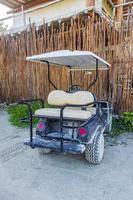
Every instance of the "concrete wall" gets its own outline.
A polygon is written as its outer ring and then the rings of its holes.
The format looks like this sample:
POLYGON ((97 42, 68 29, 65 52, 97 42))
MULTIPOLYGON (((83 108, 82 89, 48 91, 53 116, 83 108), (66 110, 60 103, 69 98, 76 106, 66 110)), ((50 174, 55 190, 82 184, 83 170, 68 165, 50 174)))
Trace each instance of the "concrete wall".
MULTIPOLYGON (((13 23, 15 28, 16 27, 23 26, 23 20, 25 17, 25 25, 29 24, 29 17, 31 20, 31 22, 36 22, 34 23, 40 24, 43 22, 43 18, 45 18, 46 21, 49 21, 69 16, 77 11, 78 11, 82 10, 86 8, 86 0, 61 0, 60 2, 52 4, 46 7, 43 7, 39 9, 33 11, 27 10, 25 12, 24 16, 22 16, 22 13, 20 13, 14 14, 14 18, 13 23)), ((46 4, 43 5, 46 6, 46 4)), ((36 8, 35 6, 34 8, 36 8)))
POLYGON ((30 9, 24 11, 23 15, 22 16, 22 12, 14 14, 13 22, 13 26, 10 30, 10 32, 20 32, 26 28, 26 27, 29 23, 29 18, 31 22, 31 23, 35 23, 37 25, 42 25, 44 18, 46 22, 48 22, 71 16, 84 10, 88 7, 92 7, 91 8, 94 6, 96 10, 100 13, 102 12, 102 7, 107 13, 107 15, 112 16, 112 8, 109 6, 108 5, 107 0, 56 0, 54 1, 55 2, 42 4, 37 7, 33 7, 30 9))
POLYGON ((101 12, 102 8, 102 0, 95 0, 95 7, 97 11, 101 12))
POLYGON ((112 4, 108 4, 110 3, 106 0, 102 0, 102 7, 108 16, 112 17, 113 15, 113 9, 111 5, 112 4))

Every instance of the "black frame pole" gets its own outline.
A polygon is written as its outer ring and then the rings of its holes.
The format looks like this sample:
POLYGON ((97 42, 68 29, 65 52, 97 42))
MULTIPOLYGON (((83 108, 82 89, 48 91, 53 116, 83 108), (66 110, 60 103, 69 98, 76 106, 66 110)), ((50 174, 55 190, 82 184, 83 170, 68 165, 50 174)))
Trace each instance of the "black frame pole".
POLYGON ((87 90, 89 90, 97 81, 99 76, 98 65, 98 59, 96 59, 96 75, 94 81, 88 86, 87 90))
POLYGON ((24 122, 26 120, 28 120, 30 127, 30 144, 31 148, 35 148, 34 144, 33 143, 33 115, 32 108, 30 104, 31 103, 35 102, 36 101, 40 102, 43 109, 44 107, 44 100, 40 99, 33 99, 29 100, 24 100, 18 101, 18 104, 25 105, 28 107, 29 113, 29 117, 27 118, 20 119, 24 122))
MULTIPOLYGON (((110 73, 109 69, 108 69, 107 74, 107 99, 109 102, 110 98, 110 73)), ((107 67, 108 68, 108 65, 107 67)))
POLYGON ((57 90, 58 90, 58 89, 55 85, 51 80, 50 75, 50 63, 47 61, 42 61, 45 62, 47 64, 48 68, 48 80, 51 85, 57 90))
POLYGON ((72 85, 72 81, 73 83, 72 76, 71 67, 69 66, 68 66, 70 70, 70 88, 72 85))
MULTIPOLYGON (((98 59, 96 59, 96 75, 94 81, 88 86, 87 90, 89 90, 97 81, 99 76, 98 65, 98 59)), ((47 61, 42 61, 47 64, 48 68, 48 80, 51 85, 57 90, 58 90, 58 89, 55 84, 51 81, 50 74, 50 63, 47 61)), ((70 70, 70 81, 72 85, 72 74, 70 70)), ((68 65, 69 69, 71 69, 70 65, 69 67, 68 65)))

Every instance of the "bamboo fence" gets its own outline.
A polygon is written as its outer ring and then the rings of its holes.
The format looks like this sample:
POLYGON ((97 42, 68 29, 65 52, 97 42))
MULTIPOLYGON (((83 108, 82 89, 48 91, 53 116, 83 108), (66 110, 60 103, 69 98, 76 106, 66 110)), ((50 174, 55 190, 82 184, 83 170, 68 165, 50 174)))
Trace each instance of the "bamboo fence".
MULTIPOLYGON (((26 56, 29 56, 45 52, 68 49, 71 50, 83 50, 92 51, 108 61, 111 65, 109 72, 105 71, 101 71, 100 73, 98 82, 90 89, 97 95, 98 99, 107 99, 108 95, 113 104, 115 113, 120 113, 124 111, 133 111, 133 26, 132 21, 129 17, 127 22, 122 22, 116 29, 115 24, 110 24, 108 21, 94 13, 91 16, 87 14, 78 15, 76 18, 67 20, 60 22, 53 22, 49 25, 44 22, 38 29, 34 24, 29 26, 26 30, 18 34, 10 35, 4 35, 0 36, 0 101, 10 103, 21 99, 38 98, 46 99, 49 91, 53 89, 48 82, 48 70, 46 65, 29 62, 26 61, 26 56)), ((51 67, 51 77, 59 89, 68 90, 70 84, 69 77, 69 73, 66 68, 60 69, 55 67, 51 67)), ((85 75, 87 73, 78 71, 79 72, 72 72, 73 83, 80 84, 83 88, 87 88, 89 82, 93 80, 95 72, 90 75, 85 75)))

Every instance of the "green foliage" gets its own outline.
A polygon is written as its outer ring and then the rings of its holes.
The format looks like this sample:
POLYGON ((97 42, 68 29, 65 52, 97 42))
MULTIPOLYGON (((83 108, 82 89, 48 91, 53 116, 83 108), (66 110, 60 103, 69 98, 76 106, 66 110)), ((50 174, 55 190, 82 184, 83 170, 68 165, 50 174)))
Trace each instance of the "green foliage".
POLYGON ((128 131, 128 127, 124 126, 126 125, 124 124, 122 119, 120 118, 118 119, 113 119, 112 124, 112 136, 117 136, 128 131))
POLYGON ((112 136, 117 136, 123 133, 128 132, 132 132, 133 130, 133 112, 125 112, 121 115, 123 116, 117 119, 113 119, 112 130, 112 136))
POLYGON ((2 22, 0 22, 0 32, 3 32, 7 30, 8 26, 9 25, 4 25, 4 23, 2 22))
MULTIPOLYGON (((26 105, 11 105, 13 106, 9 106, 7 109, 7 111, 9 115, 9 121, 10 121, 12 125, 19 127, 28 127, 29 125, 29 123, 23 122, 21 122, 21 119, 24 118, 28 117, 29 115, 28 109, 26 105)), ((35 110, 39 109, 41 107, 39 103, 37 102, 35 102, 31 104, 32 106, 32 110, 34 114, 35 110)), ((37 124, 39 120, 37 119, 33 119, 33 124, 35 125, 37 124)), ((46 102, 45 107, 48 107, 48 105, 46 102)))
POLYGON ((124 124, 128 125, 128 128, 129 126, 132 131, 133 129, 133 112, 124 112, 123 114, 123 118, 124 124))

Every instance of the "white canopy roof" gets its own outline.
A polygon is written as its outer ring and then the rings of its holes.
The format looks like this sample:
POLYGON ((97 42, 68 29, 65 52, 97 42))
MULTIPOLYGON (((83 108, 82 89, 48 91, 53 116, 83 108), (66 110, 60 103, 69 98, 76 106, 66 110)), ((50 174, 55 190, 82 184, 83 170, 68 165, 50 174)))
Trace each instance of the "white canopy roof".
POLYGON ((52 64, 59 65, 63 67, 64 66, 70 66, 74 68, 74 69, 78 68, 91 70, 95 70, 96 68, 96 59, 98 59, 98 62, 99 68, 103 69, 107 69, 107 67, 111 66, 110 64, 95 54, 91 52, 87 51, 76 51, 62 50, 60 51, 56 51, 48 53, 40 54, 41 55, 36 55, 29 57, 26 58, 27 61, 43 62, 47 61, 52 64))

